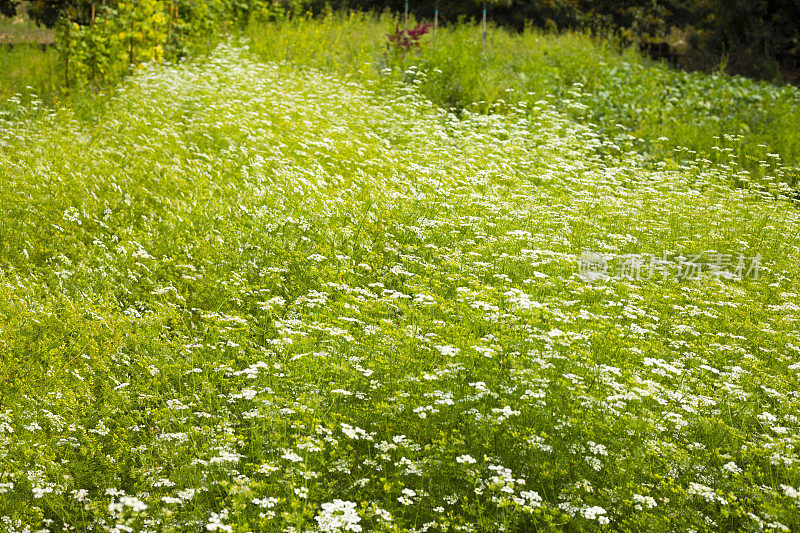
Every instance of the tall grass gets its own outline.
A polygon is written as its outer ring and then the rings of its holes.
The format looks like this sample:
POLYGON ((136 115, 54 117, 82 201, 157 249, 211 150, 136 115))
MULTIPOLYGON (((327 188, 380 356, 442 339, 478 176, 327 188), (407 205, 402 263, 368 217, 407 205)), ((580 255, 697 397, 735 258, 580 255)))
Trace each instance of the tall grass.
POLYGON ((289 61, 297 64, 329 69, 346 73, 360 73, 364 76, 375 77, 381 66, 386 66, 386 35, 399 22, 390 14, 375 15, 355 12, 347 13, 336 12, 319 18, 301 17, 286 18, 267 23, 253 21, 246 32, 251 39, 250 48, 263 59, 273 61, 289 61))
POLYGON ((31 44, 17 44, 12 47, 7 45, 0 45, 0 101, 0 105, 9 98, 17 94, 29 97, 32 93, 49 102, 54 102, 58 99, 60 86, 63 82, 57 51, 51 48, 42 50, 40 46, 31 44))
MULTIPOLYGON (((441 107, 458 111, 501 112, 516 104, 545 100, 575 120, 591 126, 601 138, 614 141, 656 161, 678 159, 734 160, 757 178, 778 160, 787 165, 785 181, 796 186, 800 147, 800 91, 792 86, 779 86, 721 74, 687 73, 644 59, 634 49, 623 49, 608 40, 577 32, 547 33, 530 27, 518 34, 491 27, 487 53, 481 55, 480 28, 466 22, 439 29, 435 42, 429 34, 420 48, 404 56, 387 49, 386 34, 403 24, 390 14, 330 13, 325 16, 283 18, 273 22, 254 21, 246 31, 254 51, 264 60, 282 60, 342 73, 373 83, 401 79, 418 86, 423 95, 441 107)), ((56 51, 18 46, 12 49, 0 49, 0 103, 17 93, 35 93, 49 104, 63 98, 63 75, 56 51)), ((72 94, 71 103, 91 113, 93 98, 72 94)))
POLYGON ((501 111, 510 104, 546 100, 576 119, 593 126, 601 136, 616 140, 633 135, 637 149, 658 160, 675 156, 674 150, 680 147, 684 157, 720 157, 719 148, 728 148, 722 156, 736 155, 738 162, 752 171, 766 163, 768 153, 777 154, 788 165, 800 162, 800 91, 792 86, 779 86, 721 74, 686 73, 642 58, 635 49, 622 49, 607 39, 595 38, 580 32, 546 33, 530 27, 520 34, 492 27, 487 52, 482 56, 479 27, 466 23, 440 28, 435 41, 429 36, 419 50, 404 57, 387 52, 385 34, 399 23, 388 15, 334 14, 318 19, 299 18, 248 28, 254 50, 265 60, 283 59, 371 78, 375 77, 387 66, 393 67, 418 85, 425 96, 444 108, 501 111))
POLYGON ((51 104, 59 97, 59 86, 63 80, 56 51, 50 47, 54 40, 54 31, 37 25, 24 14, 24 4, 18 16, 12 18, 0 16, 0 106, 10 98, 17 95, 28 102, 33 94, 51 104))
POLYGON ((18 14, 14 17, 8 17, 0 16, 0 42, 19 42, 52 43, 54 40, 54 30, 39 26, 27 16, 26 12, 27 6, 23 5, 18 7, 18 14))

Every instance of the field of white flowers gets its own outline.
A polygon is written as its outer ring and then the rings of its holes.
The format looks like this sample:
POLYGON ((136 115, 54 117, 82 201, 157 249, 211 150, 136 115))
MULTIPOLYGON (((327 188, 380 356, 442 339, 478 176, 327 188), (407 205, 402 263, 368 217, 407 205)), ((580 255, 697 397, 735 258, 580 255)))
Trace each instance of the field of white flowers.
POLYGON ((291 65, 258 63, 242 45, 223 45, 205 60, 180 66, 149 66, 127 80, 93 122, 78 121, 66 111, 20 106, 0 118, 0 531, 183 531, 270 532, 627 530, 632 531, 797 531, 800 527, 800 210, 765 188, 731 188, 738 167, 705 161, 648 164, 539 102, 504 115, 450 115, 421 98, 413 86, 380 85, 291 65), (586 277, 578 269, 586 251, 610 263, 642 259, 646 268, 586 277), (730 257, 733 274, 740 254, 749 258, 747 275, 726 274, 709 260, 730 257), (687 276, 679 256, 707 258, 703 275, 687 276), (648 273, 652 257, 667 258, 648 273))

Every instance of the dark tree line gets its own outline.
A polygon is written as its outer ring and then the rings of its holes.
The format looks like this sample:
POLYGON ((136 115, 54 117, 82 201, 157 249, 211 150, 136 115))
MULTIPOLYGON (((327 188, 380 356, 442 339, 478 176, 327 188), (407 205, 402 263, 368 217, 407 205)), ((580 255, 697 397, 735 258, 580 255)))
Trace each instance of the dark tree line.
MULTIPOLYGON (((693 52, 716 63, 724 55, 736 71, 761 77, 773 77, 779 70, 800 78, 800 0, 491 0, 488 4, 492 21, 506 27, 520 29, 527 24, 552 29, 579 28, 605 32, 614 32, 633 42, 643 44, 660 42, 674 28, 678 28, 691 40, 688 44, 693 52)), ((79 23, 86 23, 90 16, 92 4, 99 5, 103 0, 29 0, 28 15, 37 23, 51 27, 63 16, 79 23)), ((479 0, 409 0, 410 11, 419 18, 431 19, 437 5, 442 23, 479 18, 482 6, 479 0)), ((327 4, 334 8, 382 11, 387 9, 400 13, 404 10, 404 0, 309 0, 305 3, 315 12, 321 12, 327 4)), ((23 2, 19 0, 0 0, 0 13, 11 17, 23 2)), ((112 5, 117 0, 107 0, 112 5)))
MULTIPOLYGON (((627 40, 662 53, 665 37, 676 29, 686 37, 686 66, 701 68, 715 66, 725 57, 732 71, 762 78, 773 78, 780 73, 796 81, 800 80, 800 0, 506 0, 506 2, 488 1, 491 20, 500 25, 521 30, 527 23, 537 27, 557 29, 577 28, 606 33, 615 33, 627 40)), ((462 0, 418 1, 410 0, 410 11, 418 17, 430 19, 437 5, 443 23, 466 19, 479 19, 482 7, 480 0, 462 0)), ((312 7, 320 11, 327 2, 334 8, 350 8, 380 11, 387 8, 396 12, 402 12, 405 0, 311 0, 312 7)))
MULTIPOLYGON (((0 0, 0 13, 6 16, 15 16, 23 4, 27 4, 27 15, 38 24, 47 27, 53 27, 61 17, 67 17, 79 23, 88 23, 93 2, 87 0, 30 0, 26 2, 19 0, 0 0)), ((101 2, 94 2, 97 6, 101 2)))

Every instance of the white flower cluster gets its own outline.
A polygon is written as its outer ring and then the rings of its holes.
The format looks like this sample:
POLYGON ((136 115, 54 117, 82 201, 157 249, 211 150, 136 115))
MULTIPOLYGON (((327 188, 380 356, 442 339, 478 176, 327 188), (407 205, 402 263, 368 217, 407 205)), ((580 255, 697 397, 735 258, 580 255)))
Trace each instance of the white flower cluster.
POLYGON ((356 426, 352 426, 345 423, 341 423, 341 428, 343 433, 350 438, 354 440, 358 440, 363 439, 368 440, 372 440, 372 437, 364 430, 356 426))
POLYGON ((362 532, 362 527, 359 523, 361 519, 356 510, 356 504, 353 502, 336 499, 333 502, 323 503, 321 507, 322 511, 315 518, 318 524, 319 530, 324 533, 355 532, 362 532))
POLYGON ((222 531, 226 533, 232 533, 232 526, 224 524, 222 520, 228 517, 226 512, 222 512, 220 513, 211 513, 208 521, 206 525, 206 531, 222 531))
POLYGON ((402 496, 398 497, 397 501, 404 505, 408 506, 413 504, 415 500, 414 500, 417 496, 417 492, 413 490, 408 488, 404 488, 401 492, 402 492, 402 496))
POLYGON ((597 506, 593 506, 582 509, 582 513, 585 518, 591 520, 597 520, 601 524, 608 524, 610 520, 606 515, 607 514, 605 509, 601 507, 597 506))
POLYGON ((460 351, 459 349, 453 346, 449 345, 437 345, 436 348, 442 356, 455 357, 460 351))
POLYGON ((799 505, 800 503, 800 489, 795 489, 794 487, 782 484, 781 489, 783 490, 786 497, 796 500, 799 505))
POLYGON ((121 513, 125 508, 129 508, 134 512, 140 512, 145 510, 149 507, 139 499, 134 496, 121 496, 118 502, 113 502, 109 504, 109 511, 113 514, 121 513))
POLYGON ((697 483, 691 482, 687 490, 687 494, 699 496, 709 502, 717 502, 723 505, 727 505, 728 503, 726 499, 716 493, 713 488, 697 483))
POLYGON ((638 494, 633 495, 634 508, 637 510, 641 510, 646 507, 646 508, 651 509, 656 507, 657 503, 653 497, 649 496, 645 496, 638 494))

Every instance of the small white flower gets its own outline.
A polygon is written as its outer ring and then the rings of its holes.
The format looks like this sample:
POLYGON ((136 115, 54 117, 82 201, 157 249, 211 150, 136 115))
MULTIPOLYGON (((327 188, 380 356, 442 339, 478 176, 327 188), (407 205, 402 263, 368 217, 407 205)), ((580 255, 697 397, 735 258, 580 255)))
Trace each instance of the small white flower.
POLYGON ((354 440, 364 439, 371 440, 369 434, 364 430, 356 426, 351 426, 345 423, 341 423, 341 428, 343 433, 350 438, 354 440))
POLYGON ((166 402, 168 407, 173 410, 182 410, 189 409, 189 406, 183 404, 180 400, 176 399, 171 399, 166 402))
POLYGON ((123 506, 131 508, 132 511, 137 512, 143 511, 149 507, 137 498, 132 496, 123 496, 120 498, 120 502, 123 506))
POLYGON ((542 499, 538 492, 534 491, 521 491, 520 496, 524 498, 528 501, 529 505, 540 505, 542 499))
POLYGON ((782 484, 781 483, 781 488, 784 492, 785 496, 797 500, 800 504, 800 489, 795 489, 794 487, 782 484))
POLYGON ((722 468, 726 471, 734 475, 739 475, 742 471, 742 469, 734 462, 733 461, 726 463, 722 468))
POLYGON ((33 486, 32 491, 35 499, 42 498, 45 494, 53 492, 53 487, 47 486, 42 487, 40 486, 33 486))
POLYGON ((315 518, 321 532, 326 533, 352 532, 357 533, 363 531, 359 523, 361 519, 356 510, 356 505, 354 502, 335 499, 333 502, 323 503, 321 507, 323 511, 315 518))
POLYGON ((402 496, 397 498, 398 502, 404 505, 411 505, 414 503, 414 499, 418 494, 413 490, 405 487, 402 491, 402 496))
POLYGON ((206 526, 206 531, 223 531, 227 533, 232 533, 232 526, 223 524, 221 515, 216 513, 212 513, 206 526))
POLYGON ((197 490, 189 488, 178 492, 177 496, 183 501, 187 501, 192 500, 197 490))
POLYGON ((282 458, 292 462, 298 462, 298 463, 303 461, 303 458, 297 454, 289 450, 286 450, 282 456, 282 458))
POLYGON ((70 206, 64 211, 63 216, 64 219, 71 222, 77 222, 80 226, 81 222, 80 213, 74 206, 70 206))
POLYGON ((458 354, 460 350, 458 348, 448 345, 437 345, 436 348, 440 353, 442 355, 452 357, 458 354))
POLYGON ((633 496, 634 507, 638 510, 642 510, 643 506, 649 508, 653 508, 657 506, 655 499, 650 496, 646 496, 635 494, 633 496))
POLYGON ((606 511, 604 508, 597 506, 582 508, 582 513, 584 517, 590 520, 594 520, 596 519, 601 523, 608 523, 608 518, 604 516, 606 515, 606 511))
POLYGON ((258 468, 258 472, 264 474, 270 474, 279 470, 279 468, 275 466, 270 463, 264 463, 258 468))
POLYGON ((253 503, 263 508, 270 508, 274 507, 278 503, 278 499, 274 497, 268 497, 261 499, 256 498, 252 500, 252 504, 253 503))

